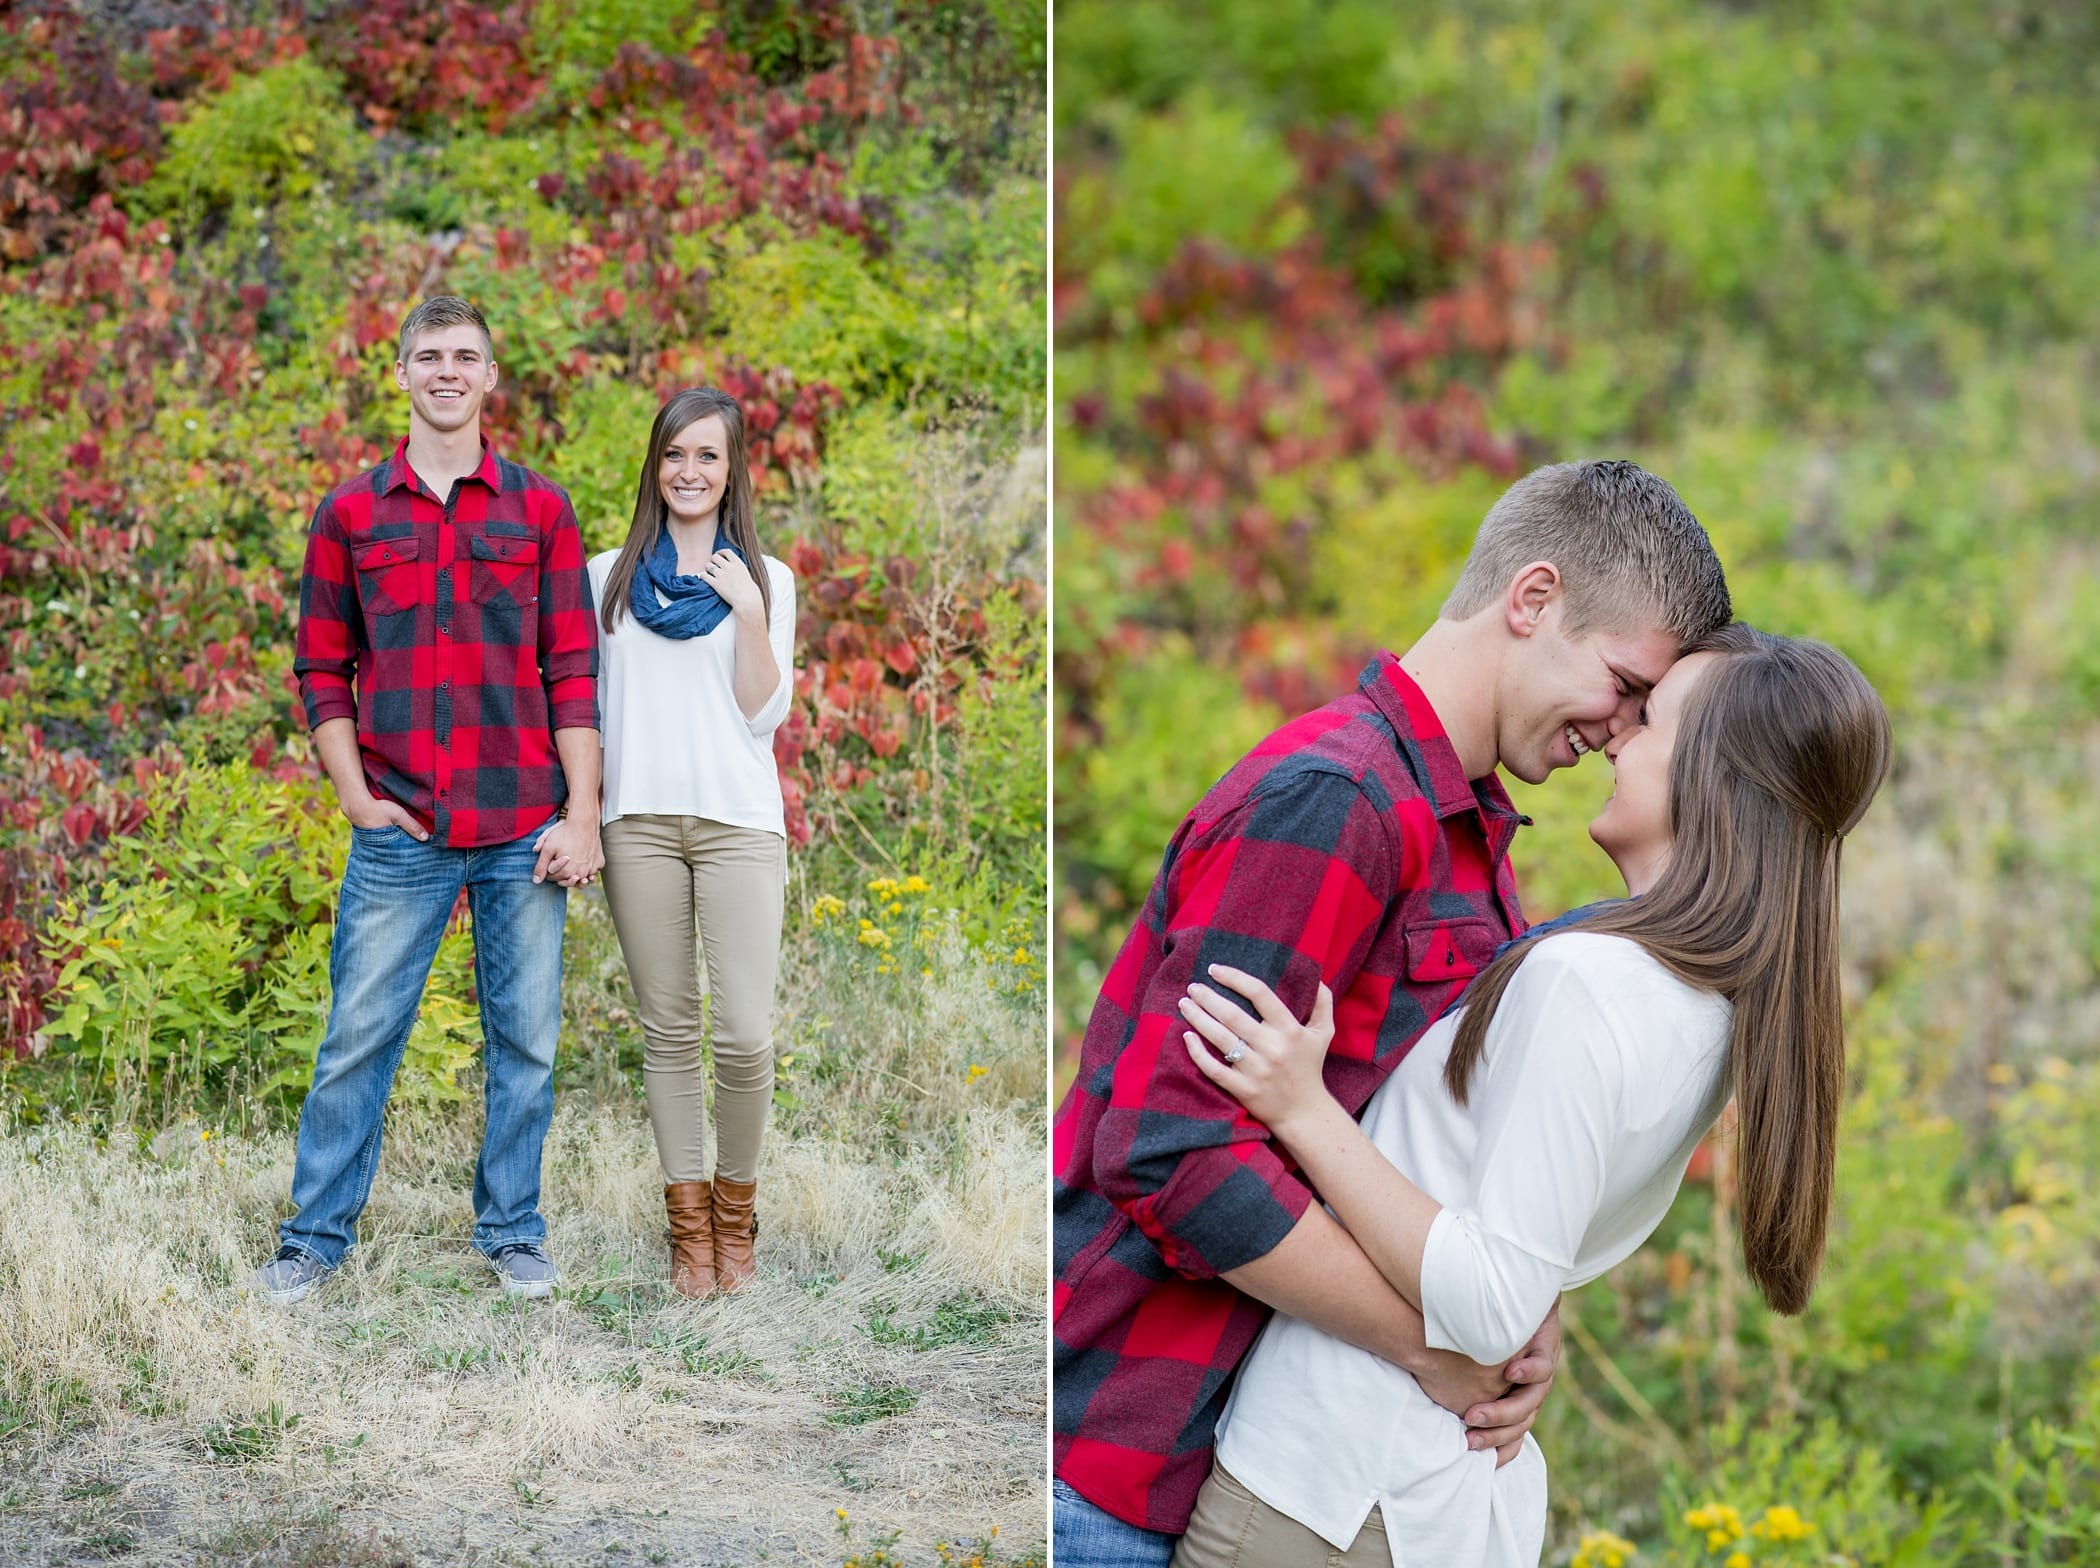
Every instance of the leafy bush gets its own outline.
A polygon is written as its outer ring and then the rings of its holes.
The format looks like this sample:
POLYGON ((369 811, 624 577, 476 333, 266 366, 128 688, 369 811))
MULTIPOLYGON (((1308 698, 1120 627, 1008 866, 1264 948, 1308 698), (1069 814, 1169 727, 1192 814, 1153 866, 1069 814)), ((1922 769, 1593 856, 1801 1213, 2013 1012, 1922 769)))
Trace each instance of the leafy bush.
POLYGON ((367 144, 340 101, 340 85, 309 57, 301 56, 238 81, 199 106, 170 130, 168 152, 140 194, 141 210, 150 213, 238 213, 249 229, 258 210, 308 195, 323 181, 339 183, 355 177, 367 157, 367 144))
MULTIPOLYGON (((50 1032, 90 1075, 156 1094, 241 1084, 260 1099, 282 1088, 304 1089, 327 1020, 328 942, 347 833, 330 800, 304 780, 276 778, 237 763, 157 779, 147 793, 143 818, 133 832, 111 840, 96 893, 64 904, 48 928, 49 945, 63 960, 52 995, 50 1032)), ((457 1078, 481 1042, 479 1021, 471 1006, 471 940, 462 924, 444 938, 397 1083, 410 1100, 462 1098, 457 1078)))

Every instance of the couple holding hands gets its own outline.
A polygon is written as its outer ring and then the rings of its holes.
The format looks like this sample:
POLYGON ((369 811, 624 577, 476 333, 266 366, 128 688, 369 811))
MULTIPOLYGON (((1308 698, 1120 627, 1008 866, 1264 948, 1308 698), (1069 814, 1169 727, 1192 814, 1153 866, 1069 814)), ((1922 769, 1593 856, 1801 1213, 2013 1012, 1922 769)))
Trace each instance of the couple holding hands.
POLYGON ((1184 820, 1098 998, 1054 1135, 1054 1555, 1059 1566, 1532 1565, 1540 1561, 1547 1513, 1544 1458, 1529 1434, 1558 1360, 1557 1299, 1635 1252, 1665 1216, 1693 1152, 1732 1094, 1739 1108, 1739 1214, 1748 1272, 1777 1311, 1803 1310, 1822 1257, 1845 1075, 1836 941, 1840 847, 1883 781, 1892 742, 1885 708, 1856 668, 1827 646, 1739 625, 1708 536, 1670 486, 1628 462, 1547 466, 1518 481, 1490 511, 1441 615, 1402 656, 1378 655, 1354 692, 1280 728, 1231 769, 1184 820), (1494 770, 1534 783, 1601 750, 1616 788, 1589 831, 1623 876, 1626 894, 1526 931, 1507 854, 1520 819, 1494 770))
POLYGON ((343 1263, 377 1170, 385 1105, 442 935, 463 891, 473 918, 476 990, 484 1033, 486 1127, 473 1185, 474 1244, 510 1295, 546 1296, 560 1279, 539 1208, 542 1147, 552 1116, 567 892, 601 875, 644 1025, 646 1101, 664 1171, 672 1286, 691 1297, 738 1289, 753 1277, 757 1172, 774 1074, 770 1026, 786 880, 784 810, 769 740, 792 699, 793 575, 756 540, 743 414, 733 398, 710 387, 677 392, 654 418, 626 543, 588 561, 567 495, 547 479, 493 452, 479 426, 498 374, 487 322, 464 299, 425 300, 402 321, 395 377, 409 404, 408 433, 387 460, 330 491, 313 516, 302 574, 295 668, 315 748, 353 830, 330 956, 331 1009, 298 1127, 291 1216, 251 1285, 279 1305, 300 1300, 343 1263), (707 953, 715 1085, 715 1157, 708 1165, 705 1027, 695 937, 707 953))

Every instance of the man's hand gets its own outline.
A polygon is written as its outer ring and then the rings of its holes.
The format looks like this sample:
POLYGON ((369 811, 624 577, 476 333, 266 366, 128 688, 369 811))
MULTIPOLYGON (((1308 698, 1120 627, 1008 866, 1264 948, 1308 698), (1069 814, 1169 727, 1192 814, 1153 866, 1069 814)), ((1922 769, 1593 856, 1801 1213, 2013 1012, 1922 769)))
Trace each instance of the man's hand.
POLYGON ((1420 1351, 1416 1363, 1407 1368, 1425 1393, 1438 1405, 1465 1419, 1468 1412, 1491 1407, 1490 1403, 1512 1393, 1503 1366, 1481 1366, 1454 1351, 1420 1351))
POLYGON ((578 887, 592 883, 604 862, 597 815, 594 811, 587 814, 572 813, 546 830, 535 843, 537 857, 532 880, 537 885, 552 876, 566 887, 578 887))
POLYGON ((419 841, 427 841, 429 834, 406 809, 389 799, 372 795, 367 791, 359 801, 343 800, 338 802, 345 816, 356 828, 375 829, 397 826, 419 841))
POLYGON ((1475 1448, 1495 1447, 1499 1466, 1515 1458, 1523 1437, 1532 1427, 1548 1395, 1560 1353, 1561 1339, 1557 1300, 1530 1344, 1500 1371, 1512 1386, 1506 1396, 1479 1404, 1461 1413, 1468 1427, 1469 1445, 1475 1448))

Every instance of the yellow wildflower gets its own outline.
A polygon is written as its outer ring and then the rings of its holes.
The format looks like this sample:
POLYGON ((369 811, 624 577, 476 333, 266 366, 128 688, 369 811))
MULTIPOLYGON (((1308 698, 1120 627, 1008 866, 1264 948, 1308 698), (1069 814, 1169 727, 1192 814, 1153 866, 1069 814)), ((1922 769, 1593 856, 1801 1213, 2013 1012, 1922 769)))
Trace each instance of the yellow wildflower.
POLYGON ((1797 1510, 1790 1506, 1780 1505, 1767 1508, 1757 1525, 1752 1528, 1753 1535, 1779 1542, 1805 1539, 1816 1527, 1801 1517, 1797 1510))
POLYGON ((973 1083, 988 1073, 988 1069, 980 1064, 971 1064, 968 1069, 967 1080, 973 1083))
POLYGON ((1688 1512, 1684 1516, 1684 1522, 1693 1528, 1706 1531, 1708 1550, 1717 1551, 1741 1538, 1744 1527, 1739 1513, 1733 1506, 1716 1502, 1688 1512))
POLYGON ((1747 1553, 1739 1550, 1732 1553, 1724 1560, 1723 1568, 1751 1568, 1751 1559, 1747 1553))
POLYGON ((1588 1532, 1583 1536, 1571 1563, 1571 1568, 1625 1568, 1637 1552, 1637 1548, 1630 1542, 1608 1531, 1588 1532))
POLYGON ((931 886, 926 880, 916 874, 912 874, 905 879, 901 886, 900 891, 907 894, 923 894, 931 891, 931 886))

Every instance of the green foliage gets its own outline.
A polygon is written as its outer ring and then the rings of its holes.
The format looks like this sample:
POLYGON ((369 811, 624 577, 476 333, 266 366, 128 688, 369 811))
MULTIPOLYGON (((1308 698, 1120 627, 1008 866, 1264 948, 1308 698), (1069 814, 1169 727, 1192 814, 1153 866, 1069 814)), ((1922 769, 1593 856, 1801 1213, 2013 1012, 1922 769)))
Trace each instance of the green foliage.
POLYGON ((1113 0, 1082 0, 1059 6, 1057 20, 1058 116, 1061 128, 1086 122, 1106 109, 1154 109, 1209 92, 1254 104, 1280 124, 1316 123, 1343 115, 1373 116, 1392 105, 1390 73, 1402 33, 1392 7, 1367 0, 1237 0, 1197 7, 1116 4, 1113 0))
POLYGON ((1836 1552, 1853 1561, 1916 1568, 1959 1562, 1962 1539, 1945 1503, 1933 1499, 1920 1504, 1907 1496, 1878 1453, 1862 1449, 1836 1422, 1780 1422, 1754 1431, 1733 1420, 1714 1436, 1715 1463, 1695 1474, 1675 1476, 1661 1497, 1666 1544, 1659 1562, 1704 1568, 1735 1552, 1756 1565, 1828 1563, 1836 1552))
POLYGON ((623 45, 633 45, 669 56, 684 55, 713 31, 716 22, 708 10, 693 5, 665 5, 656 0, 540 0, 531 7, 530 48, 537 66, 551 73, 558 87, 567 80, 583 81, 608 67, 623 45))
POLYGON ((1277 206, 1297 180, 1277 132, 1250 115, 1244 105, 1199 90, 1171 111, 1132 122, 1124 133, 1113 180, 1081 170, 1065 196, 1062 243, 1074 266, 1096 273, 1095 287, 1108 307, 1128 306, 1154 272, 1192 238, 1212 239, 1241 254, 1260 255, 1283 249, 1302 232, 1302 214, 1275 220, 1277 206))
POLYGON ((837 237, 820 235, 757 246, 735 259, 713 294, 711 324, 723 334, 729 351, 757 364, 786 366, 801 380, 824 380, 863 396, 874 392, 896 397, 908 387, 908 366, 916 356, 915 321, 882 285, 864 253, 837 237))
POLYGON ((565 409, 568 437, 562 445, 562 480, 576 514, 588 555, 620 546, 625 540, 634 515, 637 484, 658 402, 648 390, 628 380, 608 378, 587 383, 576 390, 565 409))
POLYGON ((984 610, 987 629, 980 655, 985 675, 959 692, 945 784, 947 803, 928 814, 932 840, 926 862, 929 877, 956 890, 950 906, 962 912, 965 931, 978 941, 988 940, 1010 921, 1031 928, 1041 915, 1040 893, 1047 881, 1048 750, 1046 724, 1044 623, 1012 594, 987 599, 984 610))
POLYGON ((53 946, 75 953, 60 973, 50 1034, 66 1042, 97 1075, 129 1070, 149 1084, 171 1069, 222 1069, 260 1049, 273 1072, 280 1060, 314 1044, 297 1012, 275 1005, 283 993, 258 977, 289 941, 328 918, 341 835, 309 787, 284 785, 236 764, 157 784, 137 833, 112 843, 105 865, 106 880, 93 903, 70 903, 52 925, 53 946))
POLYGON ((323 182, 340 183, 356 176, 366 156, 366 144, 340 100, 340 84, 311 59, 302 56, 238 81, 197 108, 170 131, 168 154, 138 198, 144 212, 232 212, 238 215, 309 195, 323 182))
POLYGON ((1995 1562, 2028 1568, 2092 1560, 2100 1551, 2100 1424, 2096 1417, 2096 1389, 2089 1369, 2077 1419, 2060 1427, 2037 1421, 2002 1440, 1994 1451, 1992 1473, 1980 1483, 1991 1504, 1986 1544, 1995 1562))
MULTIPOLYGON (((236 762, 157 781, 138 830, 111 843, 96 895, 67 904, 50 925, 48 941, 66 959, 52 997, 54 1049, 97 1080, 130 1083, 135 1091, 224 1090, 237 1078, 257 1097, 306 1086, 328 1011, 328 944, 346 834, 340 818, 310 783, 286 783, 236 762)), ((396 1085, 405 1098, 426 1103, 464 1099, 458 1080, 482 1042, 478 1016, 471 1006, 472 940, 463 926, 444 937, 396 1085)))

